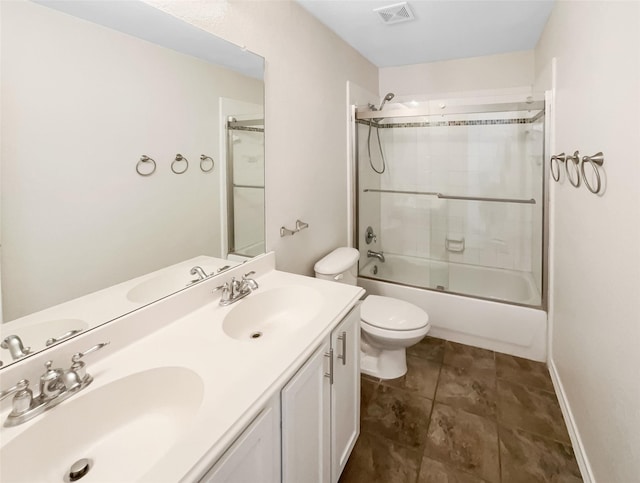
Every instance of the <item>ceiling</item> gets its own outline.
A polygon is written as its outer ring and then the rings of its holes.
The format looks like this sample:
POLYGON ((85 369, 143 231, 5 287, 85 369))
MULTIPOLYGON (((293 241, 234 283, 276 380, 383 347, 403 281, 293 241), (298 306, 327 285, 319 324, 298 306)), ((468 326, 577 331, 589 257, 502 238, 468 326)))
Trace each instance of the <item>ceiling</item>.
POLYGON ((534 49, 554 5, 554 0, 411 0, 407 2, 416 19, 387 25, 373 9, 400 3, 396 0, 297 0, 299 4, 378 67, 388 67, 472 57, 534 49))

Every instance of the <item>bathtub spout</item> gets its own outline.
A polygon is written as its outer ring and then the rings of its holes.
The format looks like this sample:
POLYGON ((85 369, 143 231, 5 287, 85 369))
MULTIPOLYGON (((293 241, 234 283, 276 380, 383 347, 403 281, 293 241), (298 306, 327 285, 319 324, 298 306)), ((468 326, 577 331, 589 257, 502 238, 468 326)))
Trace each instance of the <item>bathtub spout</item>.
POLYGON ((382 251, 376 252, 377 251, 368 250, 367 253, 367 257, 369 258, 374 257, 372 258, 377 258, 379 261, 384 263, 385 262, 385 258, 383 253, 382 251))

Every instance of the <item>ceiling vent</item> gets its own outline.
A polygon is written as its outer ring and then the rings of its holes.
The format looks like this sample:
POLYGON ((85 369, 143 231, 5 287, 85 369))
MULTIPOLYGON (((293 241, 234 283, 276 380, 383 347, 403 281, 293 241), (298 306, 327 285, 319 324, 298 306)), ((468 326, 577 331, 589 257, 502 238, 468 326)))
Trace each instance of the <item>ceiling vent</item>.
POLYGON ((399 3, 374 9, 374 10, 380 17, 385 24, 393 24, 412 20, 415 18, 407 2, 399 3))

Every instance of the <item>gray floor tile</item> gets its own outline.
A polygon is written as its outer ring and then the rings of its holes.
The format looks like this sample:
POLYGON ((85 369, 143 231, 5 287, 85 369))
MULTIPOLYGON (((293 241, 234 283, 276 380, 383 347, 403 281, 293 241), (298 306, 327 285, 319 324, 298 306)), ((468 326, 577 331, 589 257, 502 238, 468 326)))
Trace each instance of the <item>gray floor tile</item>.
POLYGON ((501 427, 499 428, 500 436, 500 441, 502 481, 518 483, 543 483, 550 482, 577 483, 582 481, 575 457, 570 445, 550 440, 533 435, 520 430, 501 427))
POLYGON ((407 355, 418 357, 436 362, 442 362, 444 354, 444 346, 445 342, 443 339, 439 339, 427 336, 418 343, 412 346, 407 349, 407 355))
POLYGON ((417 395, 405 390, 380 384, 376 386, 374 392, 362 406, 361 411, 361 431, 381 436, 404 445, 416 448, 424 447, 432 404, 431 400, 417 395))
POLYGON ((495 374, 495 361, 494 352, 488 350, 466 345, 460 344, 454 342, 446 341, 443 363, 448 365, 466 368, 473 368, 477 370, 483 370, 490 374, 495 374))
POLYGON ((497 426, 494 421, 456 408, 439 403, 435 403, 431 418, 425 451, 427 457, 441 461, 462 471, 467 472, 490 482, 500 482, 497 426))
POLYGON ((496 414, 496 376, 487 375, 487 371, 479 371, 469 368, 442 365, 435 401, 460 408, 479 415, 495 418, 496 414))
POLYGON ((505 354, 496 353, 496 366, 498 378, 525 385, 531 387, 536 387, 550 391, 555 391, 546 364, 541 362, 533 361, 505 354))
POLYGON ((500 424, 513 428, 518 428, 545 437, 563 442, 570 443, 569 437, 557 399, 554 393, 501 380, 498 380, 498 419, 500 424))
POLYGON ((440 371, 441 364, 427 360, 412 356, 407 356, 407 362, 408 370, 406 375, 400 378, 388 380, 382 380, 380 384, 401 388, 418 394, 433 400, 440 371))
POLYGON ((387 439, 367 433, 361 433, 347 464, 340 478, 340 483, 412 483, 416 481, 422 455, 419 450, 410 448, 387 439))
POLYGON ((417 483, 484 483, 485 480, 473 475, 461 471, 434 459, 424 456, 421 463, 421 467, 417 483))

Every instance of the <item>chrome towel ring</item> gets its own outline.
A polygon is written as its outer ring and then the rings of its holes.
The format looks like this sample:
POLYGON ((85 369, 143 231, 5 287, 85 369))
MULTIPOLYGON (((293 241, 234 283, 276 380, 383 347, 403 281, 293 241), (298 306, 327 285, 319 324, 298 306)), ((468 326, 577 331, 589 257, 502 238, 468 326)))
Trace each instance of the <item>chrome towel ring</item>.
POLYGON ((579 167, 580 161, 579 152, 575 151, 573 155, 566 157, 565 168, 566 174, 568 179, 572 186, 579 187, 580 183, 580 174, 579 167), (570 160, 574 167, 573 171, 575 174, 575 182, 570 173, 569 166, 570 160))
POLYGON ((584 183, 587 188, 591 193, 598 194, 601 189, 601 180, 600 173, 598 168, 602 166, 604 162, 604 157, 602 152, 598 152, 592 156, 584 156, 580 165, 580 169, 584 183), (594 187, 590 184, 584 170, 584 167, 587 162, 591 165, 596 178, 596 186, 594 187))
POLYGON ((200 168, 203 172, 207 173, 212 171, 214 169, 215 163, 213 159, 209 156, 204 155, 206 154, 201 154, 200 157, 200 168), (212 164, 210 166, 207 170, 205 167, 207 164, 207 160, 208 161, 212 164))
POLYGON ((156 161, 146 155, 141 155, 140 159, 136 165, 136 172, 140 175, 146 177, 152 175, 156 170, 156 161), (146 166, 146 163, 152 163, 152 168, 148 171, 142 170, 143 166, 146 166))
POLYGON ((564 152, 560 153, 560 154, 552 156, 550 162, 550 169, 551 175, 554 181, 558 182, 560 178, 560 163, 566 163, 566 156, 564 152), (554 166, 556 167, 554 171, 554 166), (555 164, 554 163, 555 160, 555 164))
POLYGON ((557 183, 560 179, 560 163, 565 163, 566 176, 573 187, 579 187, 581 178, 589 191, 594 194, 600 194, 602 187, 602 179, 600 171, 604 163, 604 156, 602 152, 598 152, 591 156, 584 156, 580 159, 579 152, 575 151, 573 155, 567 155, 563 152, 557 155, 552 155, 550 159, 550 170, 551 176, 557 183), (590 178, 585 171, 585 164, 590 164, 593 172, 593 174, 590 178), (572 170, 568 165, 572 164, 572 170))
POLYGON ((175 158, 173 162, 171 164, 171 169, 173 173, 178 174, 182 174, 186 172, 189 166, 188 160, 185 157, 178 153, 175 158), (185 162, 185 166, 183 170, 178 170, 176 167, 177 164, 184 161, 185 162))

